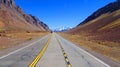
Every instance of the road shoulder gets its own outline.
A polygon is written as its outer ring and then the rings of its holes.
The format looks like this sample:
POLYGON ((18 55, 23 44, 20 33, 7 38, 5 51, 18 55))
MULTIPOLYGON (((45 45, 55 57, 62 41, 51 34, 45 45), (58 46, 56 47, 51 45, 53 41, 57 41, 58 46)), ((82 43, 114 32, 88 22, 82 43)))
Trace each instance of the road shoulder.
POLYGON ((32 40, 21 43, 16 46, 2 50, 0 52, 0 57, 1 57, 14 51, 24 47, 27 46, 35 41, 39 40, 45 36, 41 36, 43 37, 36 38, 32 40))

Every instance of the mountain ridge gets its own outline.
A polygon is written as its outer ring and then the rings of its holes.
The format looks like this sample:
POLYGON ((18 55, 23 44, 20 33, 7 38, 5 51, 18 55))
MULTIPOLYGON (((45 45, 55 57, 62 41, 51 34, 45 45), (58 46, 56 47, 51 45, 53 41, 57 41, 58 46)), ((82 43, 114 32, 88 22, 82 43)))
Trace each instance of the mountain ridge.
POLYGON ((116 1, 105 6, 92 14, 92 15, 87 18, 88 20, 86 20, 82 23, 81 23, 77 26, 74 28, 66 32, 69 32, 67 33, 77 34, 86 35, 84 36, 90 37, 90 39, 105 41, 120 42, 120 37, 119 39, 120 35, 120 30, 119 32, 120 26, 120 0, 119 0, 117 1, 116 1), (91 18, 91 16, 94 16, 94 13, 99 13, 97 14, 101 16, 95 17, 95 19, 92 18, 92 19, 88 19, 91 18), (109 7, 107 10, 106 7, 109 7))
MULTIPOLYGON (((114 65, 113 66, 114 67, 119 67, 120 61, 120 56, 119 58, 120 54, 120 6, 114 6, 117 4, 120 5, 120 0, 118 0, 114 2, 109 4, 109 7, 108 5, 103 7, 104 8, 101 8, 97 11, 95 12, 86 19, 88 20, 82 21, 84 22, 79 24, 79 25, 68 31, 61 35, 63 36, 75 43, 77 43, 79 45, 84 47, 101 54, 107 57, 108 57, 114 61, 116 62, 114 63, 119 63, 114 65), (114 9, 106 9, 106 7, 109 8, 107 7, 112 8, 114 9), (96 13, 98 13, 98 16, 95 16, 96 13), (115 5, 113 5, 114 3, 115 5)), ((112 67, 112 63, 111 65, 112 67)))
POLYGON ((78 26, 81 25, 90 21, 94 19, 95 19, 103 14, 107 13, 111 13, 119 9, 120 9, 120 0, 117 0, 117 1, 110 3, 107 5, 101 8, 96 11, 82 22, 76 26, 78 26))
POLYGON ((21 8, 15 4, 14 0, 0 0, 0 22, 1 26, 0 24, 1 31, 50 31, 49 27, 44 23, 34 16, 30 15, 32 14, 27 14, 21 9, 23 8, 21 8))

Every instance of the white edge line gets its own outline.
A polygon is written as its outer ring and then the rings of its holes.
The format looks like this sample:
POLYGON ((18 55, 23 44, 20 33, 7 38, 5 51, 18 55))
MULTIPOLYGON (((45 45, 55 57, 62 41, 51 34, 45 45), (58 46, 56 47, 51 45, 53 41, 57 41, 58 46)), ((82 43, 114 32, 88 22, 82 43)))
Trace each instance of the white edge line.
POLYGON ((22 50, 30 46, 31 46, 36 43, 40 41, 41 39, 34 42, 27 46, 23 47, 19 49, 9 53, 1 57, 0 58, 1 59, 2 59, 10 55, 22 50))
MULTIPOLYGON (((99 62, 103 64, 107 67, 111 67, 111 66, 107 64, 103 61, 99 59, 93 55, 91 54, 79 47, 74 45, 74 46, 78 48, 82 51, 95 59, 99 62)), ((73 43, 65 39, 67 41, 73 44, 73 43)), ((64 38, 63 37, 63 39, 64 39, 64 38)))
POLYGON ((78 48, 82 51, 95 59, 106 66, 107 67, 111 67, 111 66, 107 64, 103 61, 99 59, 93 55, 84 50, 83 49, 76 46, 78 48))

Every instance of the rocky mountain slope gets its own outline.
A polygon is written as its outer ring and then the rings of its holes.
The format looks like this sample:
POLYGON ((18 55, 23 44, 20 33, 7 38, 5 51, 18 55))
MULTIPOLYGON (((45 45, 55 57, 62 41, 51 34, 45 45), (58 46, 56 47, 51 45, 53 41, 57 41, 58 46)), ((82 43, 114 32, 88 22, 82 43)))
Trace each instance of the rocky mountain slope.
POLYGON ((102 8, 101 8, 95 12, 81 23, 75 28, 69 31, 69 33, 78 34, 84 35, 90 37, 91 39, 105 41, 120 42, 120 37, 119 39, 120 35, 120 0, 116 0, 118 1, 111 3, 107 5, 102 8))
POLYGON ((112 66, 110 67, 119 67, 120 65, 120 56, 119 58, 120 54, 120 0, 118 0, 114 2, 107 5, 102 8, 101 8, 95 12, 86 19, 84 21, 74 28, 70 30, 63 34, 61 35, 63 36, 75 43, 77 43, 79 45, 96 52, 101 54, 109 58, 113 61, 115 61, 115 63, 111 64, 111 61, 108 62, 108 59, 107 61, 103 59, 105 61, 109 64, 112 66), (116 64, 117 61, 118 64, 116 64))
POLYGON ((16 31, 28 31, 26 32, 35 31, 50 31, 47 25, 45 24, 37 18, 36 17, 25 13, 20 7, 15 4, 14 0, 0 0, 0 32, 16 31))

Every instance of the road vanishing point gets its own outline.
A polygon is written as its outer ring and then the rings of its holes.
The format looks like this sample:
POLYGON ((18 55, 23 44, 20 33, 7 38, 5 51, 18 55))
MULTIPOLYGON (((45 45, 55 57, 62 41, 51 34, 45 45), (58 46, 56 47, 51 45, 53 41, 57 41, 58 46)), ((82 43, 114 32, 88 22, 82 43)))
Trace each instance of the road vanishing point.
POLYGON ((38 40, 31 43, 26 46, 16 50, 8 54, 1 57, 0 58, 0 67, 110 67, 110 66, 97 58, 86 51, 79 47, 67 40, 55 33, 51 33, 53 34, 49 34, 45 36, 38 40))

